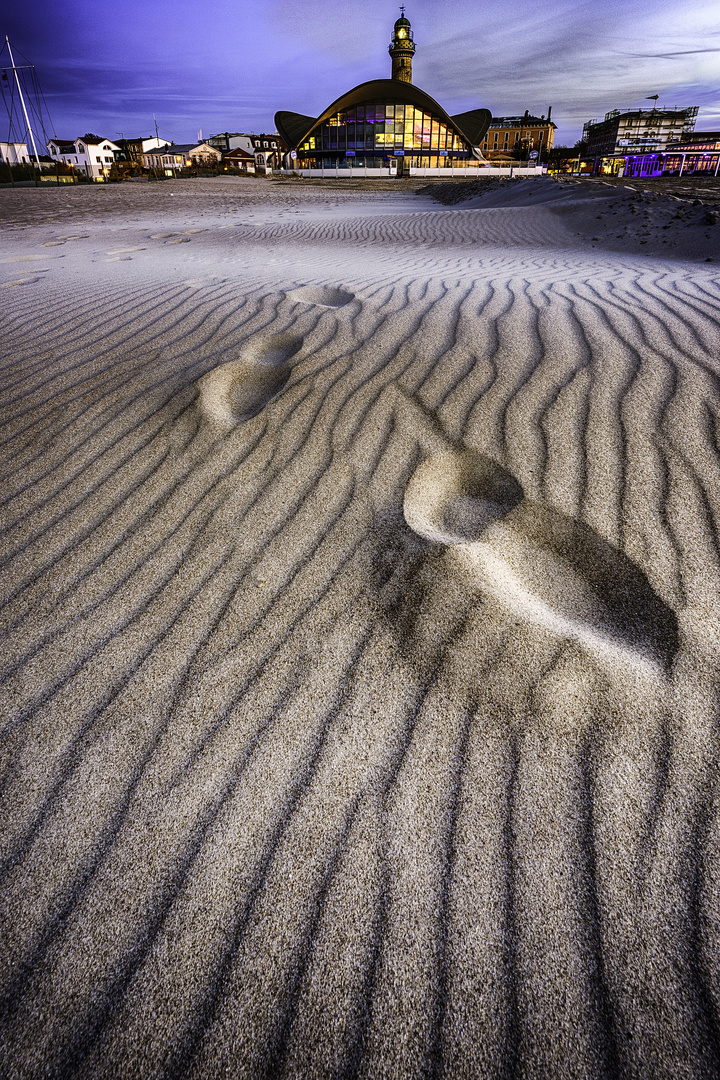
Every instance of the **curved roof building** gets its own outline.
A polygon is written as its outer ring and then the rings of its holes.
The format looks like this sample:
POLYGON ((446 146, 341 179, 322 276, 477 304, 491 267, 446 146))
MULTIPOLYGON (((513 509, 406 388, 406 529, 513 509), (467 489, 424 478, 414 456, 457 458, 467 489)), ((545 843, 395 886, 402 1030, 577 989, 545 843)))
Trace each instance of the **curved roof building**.
POLYGON ((277 112, 275 116, 277 131, 292 150, 297 151, 298 165, 303 168, 352 164, 380 167, 394 157, 416 167, 443 167, 472 159, 483 160, 479 145, 491 121, 491 113, 483 108, 451 116, 431 97, 412 83, 412 63, 415 47, 410 23, 404 16, 396 21, 389 51, 392 61, 392 78, 384 80, 372 80, 356 86, 331 103, 318 118, 287 111, 277 112))

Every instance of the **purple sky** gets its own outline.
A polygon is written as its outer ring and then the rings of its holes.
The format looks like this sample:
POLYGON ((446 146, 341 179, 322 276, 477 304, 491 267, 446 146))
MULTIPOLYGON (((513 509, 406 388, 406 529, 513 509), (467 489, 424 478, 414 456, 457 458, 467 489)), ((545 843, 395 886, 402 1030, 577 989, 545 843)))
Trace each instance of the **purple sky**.
MULTIPOLYGON (((344 91, 364 80, 390 77, 389 41, 398 6, 376 0, 47 0, 10 0, 2 32, 36 66, 58 136, 72 138, 89 130, 110 138, 152 134, 154 113, 161 136, 182 143, 223 130, 272 131, 274 111, 285 108, 315 116, 344 91)), ((685 0, 671 5, 664 0, 507 0, 502 4, 478 4, 476 0, 408 0, 407 11, 417 43, 413 81, 452 112, 483 106, 500 116, 529 110, 542 115, 552 104, 557 143, 572 144, 580 135, 583 122, 614 108, 651 106, 644 98, 658 92, 660 106, 700 105, 697 129, 720 129, 720 28, 715 0, 685 0)))

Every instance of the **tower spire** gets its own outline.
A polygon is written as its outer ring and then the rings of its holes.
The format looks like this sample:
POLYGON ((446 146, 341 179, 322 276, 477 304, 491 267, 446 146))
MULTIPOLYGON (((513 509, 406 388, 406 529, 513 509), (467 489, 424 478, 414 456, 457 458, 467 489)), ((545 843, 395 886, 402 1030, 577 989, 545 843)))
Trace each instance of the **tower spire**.
POLYGON ((405 17, 405 4, 400 6, 401 16, 394 25, 393 37, 388 51, 392 59, 392 78, 408 83, 412 83, 412 60, 415 50, 410 22, 405 17))

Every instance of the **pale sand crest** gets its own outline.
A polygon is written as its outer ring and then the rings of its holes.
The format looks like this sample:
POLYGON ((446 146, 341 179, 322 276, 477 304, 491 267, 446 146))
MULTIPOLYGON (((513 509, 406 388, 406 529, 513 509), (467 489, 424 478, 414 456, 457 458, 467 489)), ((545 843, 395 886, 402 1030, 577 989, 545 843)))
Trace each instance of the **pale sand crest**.
POLYGON ((549 206, 439 209, 426 199, 211 180, 72 192, 9 192, 3 282, 50 243, 61 254, 36 281, 3 292, 2 680, 0 922, 1 1076, 19 1078, 532 1077, 703 1078, 720 1075, 718 771, 720 284, 716 265, 590 250, 549 206))

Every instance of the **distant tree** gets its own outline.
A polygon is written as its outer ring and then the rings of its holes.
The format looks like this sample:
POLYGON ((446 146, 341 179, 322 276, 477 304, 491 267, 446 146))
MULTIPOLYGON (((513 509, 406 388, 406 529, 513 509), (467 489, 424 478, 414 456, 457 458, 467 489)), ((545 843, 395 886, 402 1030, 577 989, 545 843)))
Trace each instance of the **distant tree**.
POLYGON ((575 156, 583 158, 587 154, 588 148, 588 141, 581 139, 575 143, 573 148, 575 152, 575 156))
POLYGON ((91 133, 87 133, 83 136, 84 142, 95 143, 99 143, 103 141, 103 138, 95 134, 91 133))
POLYGON ((554 164, 574 158, 578 156, 577 150, 573 147, 569 147, 563 144, 553 145, 553 147, 548 154, 548 161, 554 164))

